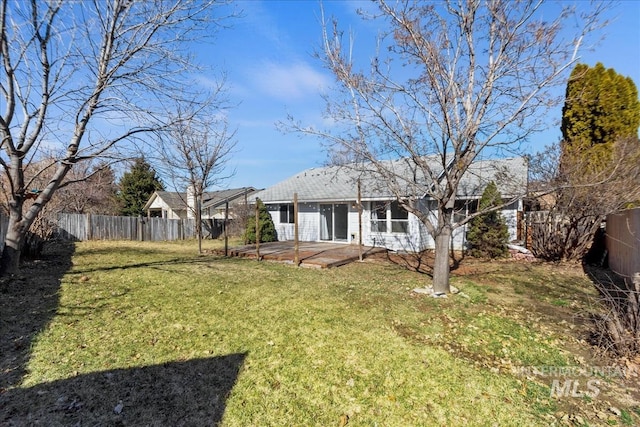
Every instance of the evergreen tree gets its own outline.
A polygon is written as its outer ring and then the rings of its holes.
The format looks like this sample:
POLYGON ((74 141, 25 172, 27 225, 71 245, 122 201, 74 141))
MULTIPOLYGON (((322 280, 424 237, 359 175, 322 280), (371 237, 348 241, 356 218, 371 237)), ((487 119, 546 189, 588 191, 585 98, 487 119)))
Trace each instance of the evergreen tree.
POLYGON ((599 62, 594 68, 579 63, 573 70, 567 85, 565 102, 562 113, 563 158, 570 156, 574 165, 579 161, 585 171, 596 172, 606 168, 611 158, 615 143, 619 138, 637 137, 640 120, 640 103, 637 89, 632 79, 618 74, 612 69, 607 69, 599 62))
MULTIPOLYGON (((508 252, 507 244, 509 237, 508 229, 503 215, 498 211, 491 211, 473 218, 469 223, 469 227, 467 233, 467 240, 470 254, 475 257, 483 257, 494 258, 506 256, 508 252)), ((485 210, 502 203, 501 196, 494 182, 490 182, 485 189, 481 197, 478 210, 485 210)))
MULTIPOLYGON (((272 219, 263 202, 258 200, 259 219, 260 229, 260 243, 277 241, 277 233, 272 219)), ((247 227, 245 233, 245 241, 250 244, 256 243, 256 232, 255 215, 251 215, 247 221, 247 227)))
POLYGON ((121 204, 121 214, 127 216, 136 216, 144 214, 144 206, 154 191, 163 190, 163 185, 152 166, 143 158, 137 158, 129 171, 124 174, 119 183, 119 189, 118 198, 121 204))
POLYGON ((549 259, 578 260, 585 255, 606 216, 638 200, 640 185, 639 172, 640 144, 637 136, 640 123, 640 103, 636 86, 630 78, 622 76, 598 63, 594 68, 580 63, 572 71, 566 90, 566 98, 562 113, 562 131, 563 139, 560 143, 560 154, 544 153, 544 158, 559 157, 559 171, 554 161, 549 163, 551 167, 542 185, 553 190, 552 202, 543 220, 544 225, 553 223, 554 227, 532 227, 534 235, 533 247, 536 256, 549 259))

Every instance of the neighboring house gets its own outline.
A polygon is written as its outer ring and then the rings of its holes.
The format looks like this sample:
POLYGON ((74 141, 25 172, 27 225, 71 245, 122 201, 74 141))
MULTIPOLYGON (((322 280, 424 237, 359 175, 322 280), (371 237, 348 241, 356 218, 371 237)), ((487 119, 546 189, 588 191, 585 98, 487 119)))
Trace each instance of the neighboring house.
POLYGON ((245 206, 249 201, 249 197, 258 190, 252 187, 244 187, 239 188, 206 193, 203 198, 202 205, 202 215, 203 219, 209 219, 224 220, 227 202, 229 205, 229 219, 234 219, 240 206, 245 206))
POLYGON ((148 217, 160 217, 168 219, 187 219, 187 214, 186 193, 171 192, 165 191, 155 191, 145 205, 144 210, 147 214, 148 217))
MULTIPOLYGON (((157 191, 153 193, 145 205, 144 209, 148 216, 156 216, 171 219, 186 219, 195 217, 195 205, 193 192, 188 189, 185 193, 162 191, 157 191)), ((256 189, 252 187, 244 187, 212 192, 204 192, 201 204, 202 219, 224 219, 225 215, 225 207, 228 202, 230 209, 229 218, 233 220, 234 214, 234 209, 240 204, 244 204, 247 197, 254 193, 256 189)))
MULTIPOLYGON (((364 245, 385 247, 392 250, 414 252, 434 248, 434 241, 418 218, 404 210, 374 172, 361 172, 347 166, 331 166, 308 169, 250 197, 253 202, 258 197, 267 207, 275 224, 279 240, 292 240, 294 235, 293 195, 297 192, 299 215, 298 219, 299 237, 301 241, 327 241, 351 243, 358 243, 359 222, 357 204, 357 180, 361 181, 362 219, 362 240, 364 245)), ((460 183, 454 215, 467 215, 474 212, 486 185, 492 180, 496 183, 504 199, 518 198, 501 211, 508 224, 511 240, 521 239, 522 199, 526 193, 528 172, 526 160, 522 158, 476 161, 469 169, 460 183)), ((420 174, 410 169, 407 161, 390 161, 390 167, 406 177, 407 198, 413 199, 424 212, 432 212, 435 219, 435 201, 422 194, 410 194, 412 187, 426 188, 428 181, 419 178, 420 174)), ((466 225, 453 231, 452 247, 457 250, 465 248, 466 225)), ((433 168, 437 168, 436 158, 430 160, 433 168)))

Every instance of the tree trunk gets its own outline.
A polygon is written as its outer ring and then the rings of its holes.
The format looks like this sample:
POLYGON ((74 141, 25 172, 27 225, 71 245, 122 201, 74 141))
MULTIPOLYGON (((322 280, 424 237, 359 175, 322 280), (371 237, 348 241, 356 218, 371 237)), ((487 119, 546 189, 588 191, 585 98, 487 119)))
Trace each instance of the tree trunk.
POLYGON ((0 277, 3 277, 19 273, 19 266, 22 244, 26 233, 21 232, 20 228, 14 219, 10 217, 9 224, 6 235, 4 247, 0 259, 0 277))
POLYGON ((450 293, 449 277, 450 273, 449 256, 449 247, 451 239, 452 230, 449 224, 448 224, 440 228, 440 233, 435 238, 435 256, 433 274, 433 287, 434 293, 450 293))
POLYGON ((195 205, 196 210, 195 214, 196 220, 196 226, 198 245, 198 253, 202 255, 202 219, 201 208, 202 192, 199 192, 196 196, 196 201, 195 205))

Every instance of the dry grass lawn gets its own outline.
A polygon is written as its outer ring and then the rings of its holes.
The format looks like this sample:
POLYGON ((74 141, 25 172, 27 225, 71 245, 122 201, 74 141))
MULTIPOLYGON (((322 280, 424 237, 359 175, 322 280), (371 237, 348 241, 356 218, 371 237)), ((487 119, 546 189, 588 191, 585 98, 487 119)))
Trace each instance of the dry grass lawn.
MULTIPOLYGON (((463 260, 451 280, 463 293, 449 299, 432 299, 411 293, 413 288, 427 284, 429 277, 383 258, 327 270, 303 269, 276 263, 197 255, 195 243, 82 242, 65 251, 65 245, 52 247, 47 259, 26 265, 22 278, 0 284, 0 425, 117 425, 334 426, 531 425, 639 425, 640 403, 633 361, 613 361, 595 353, 587 342, 590 314, 598 309, 592 285, 578 266, 463 260), (553 377, 532 373, 533 367, 590 367, 621 367, 612 374, 577 378, 583 392, 589 379, 598 380, 598 396, 550 396, 553 377)), ((206 242, 208 250, 220 243, 206 242)))

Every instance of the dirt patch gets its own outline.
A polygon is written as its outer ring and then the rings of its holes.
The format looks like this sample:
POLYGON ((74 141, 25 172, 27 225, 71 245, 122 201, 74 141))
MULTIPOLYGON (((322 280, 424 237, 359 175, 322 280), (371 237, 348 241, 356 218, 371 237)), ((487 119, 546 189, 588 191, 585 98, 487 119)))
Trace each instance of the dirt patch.
MULTIPOLYGON (((390 262, 404 267, 411 271, 419 272, 423 274, 432 275, 435 256, 434 250, 426 250, 419 253, 388 252, 372 255, 366 260, 374 262, 390 262)), ((504 263, 513 263, 527 265, 532 261, 511 259, 495 260, 487 260, 470 257, 459 251, 454 251, 450 257, 450 266, 452 275, 457 276, 464 276, 473 275, 485 272, 493 266, 498 266, 504 263)))

